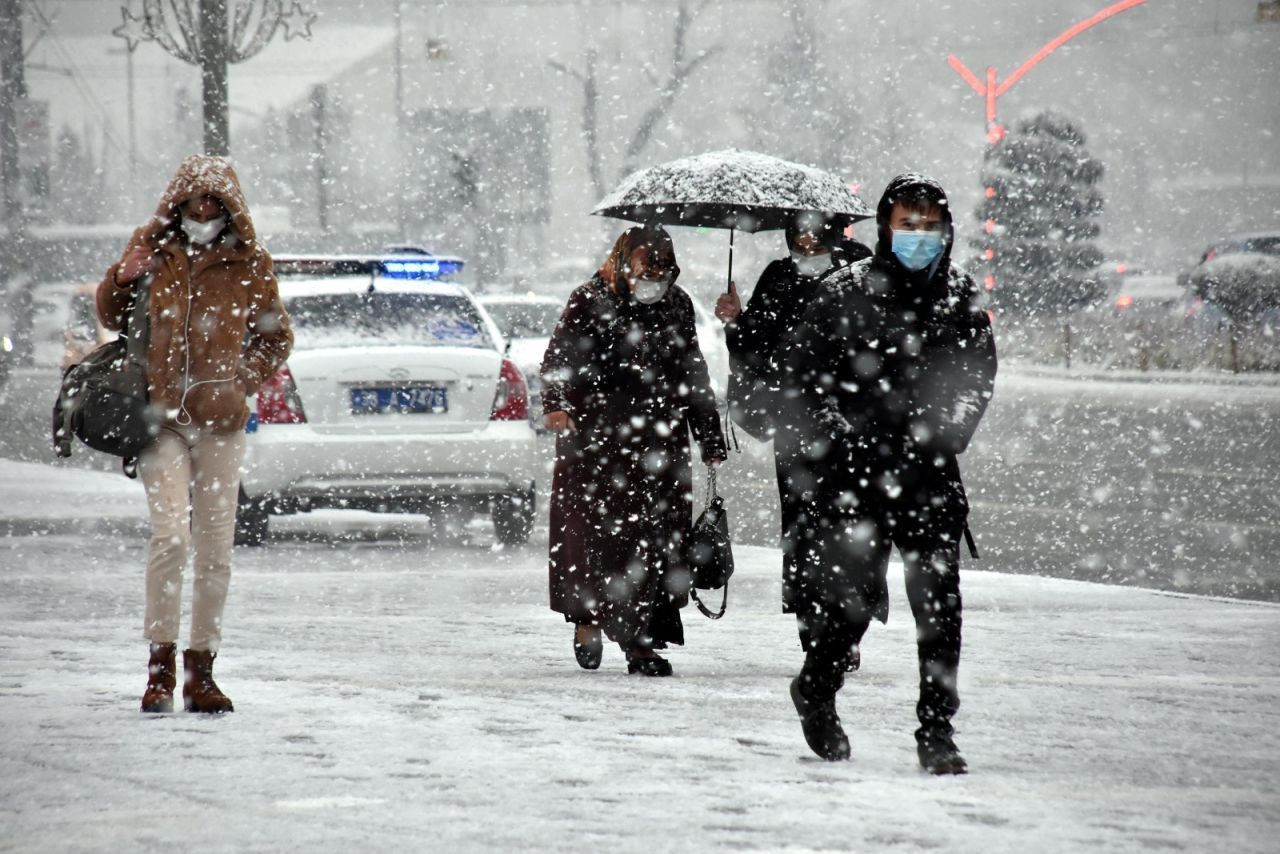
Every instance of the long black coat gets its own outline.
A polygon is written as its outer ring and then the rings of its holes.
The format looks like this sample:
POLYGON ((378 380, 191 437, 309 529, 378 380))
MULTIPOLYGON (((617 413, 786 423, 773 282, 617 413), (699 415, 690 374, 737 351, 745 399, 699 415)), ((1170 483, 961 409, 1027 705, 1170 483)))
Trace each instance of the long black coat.
MULTIPOLYGON (((995 346, 988 316, 978 303, 978 289, 970 277, 951 266, 946 255, 934 272, 907 273, 882 244, 874 257, 831 272, 821 280, 821 292, 786 345, 785 370, 796 382, 799 404, 808 413, 805 451, 821 480, 812 511, 820 529, 834 535, 860 516, 913 518, 926 513, 938 529, 961 530, 969 512, 956 457, 967 447, 991 397, 997 365, 995 346)), ((844 578, 845 591, 820 591, 837 601, 855 592, 874 617, 887 618, 887 591, 882 567, 837 568, 823 565, 824 550, 813 547, 801 558, 801 575, 844 578)), ((802 583, 788 590, 787 610, 803 609, 803 598, 820 592, 802 583)))
POLYGON ((725 457, 725 445, 705 363, 696 338, 692 301, 675 284, 659 303, 647 306, 615 293, 598 276, 573 292, 551 339, 541 367, 544 411, 568 412, 578 432, 558 438, 550 502, 550 605, 573 623, 600 623, 610 639, 627 646, 638 642, 657 647, 684 641, 678 610, 687 603, 690 575, 681 555, 681 545, 691 526, 692 491, 689 431, 707 456, 725 457))

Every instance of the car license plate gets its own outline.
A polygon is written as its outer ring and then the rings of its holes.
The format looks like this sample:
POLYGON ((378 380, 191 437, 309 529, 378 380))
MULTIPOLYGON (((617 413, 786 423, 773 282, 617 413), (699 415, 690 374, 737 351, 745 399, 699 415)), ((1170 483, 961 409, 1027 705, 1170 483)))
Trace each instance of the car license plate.
POLYGON ((410 387, 390 387, 354 388, 350 389, 352 413, 357 415, 390 413, 411 414, 442 414, 448 411, 447 389, 443 387, 427 386, 412 386, 410 387))

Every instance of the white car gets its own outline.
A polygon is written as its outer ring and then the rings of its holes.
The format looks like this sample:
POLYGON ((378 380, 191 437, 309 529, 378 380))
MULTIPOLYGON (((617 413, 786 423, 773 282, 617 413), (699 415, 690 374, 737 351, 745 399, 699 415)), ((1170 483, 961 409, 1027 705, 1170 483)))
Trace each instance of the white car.
POLYGON ((270 515, 327 508, 426 513, 437 519, 459 511, 491 514, 499 543, 518 544, 529 539, 535 513, 535 440, 524 376, 515 363, 501 353, 501 334, 467 289, 439 278, 462 264, 454 258, 279 257, 275 261, 281 296, 294 325, 295 343, 287 364, 252 398, 236 543, 259 544, 265 536, 270 515))
MULTIPOLYGON (((537 388, 540 364, 551 334, 564 308, 567 299, 529 293, 525 294, 489 294, 478 297, 510 343, 510 355, 525 372, 531 386, 531 396, 540 404, 540 394, 537 388)), ((696 331, 710 376, 712 388, 719 400, 723 401, 727 387, 729 360, 723 324, 703 305, 693 299, 696 331)))
POLYGON ((541 423, 540 366, 552 333, 564 309, 567 300, 550 296, 527 293, 523 294, 486 294, 478 298, 504 336, 508 355, 524 372, 529 387, 531 406, 537 424, 541 423))

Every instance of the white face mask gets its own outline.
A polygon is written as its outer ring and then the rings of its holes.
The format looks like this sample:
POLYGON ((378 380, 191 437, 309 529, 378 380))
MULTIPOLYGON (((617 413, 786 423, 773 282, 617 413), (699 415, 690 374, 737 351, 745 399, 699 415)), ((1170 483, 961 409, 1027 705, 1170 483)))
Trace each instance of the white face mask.
POLYGON ((181 222, 181 228, 192 243, 201 244, 207 244, 213 241, 223 230, 226 224, 226 216, 221 216, 207 222, 194 221, 184 217, 181 222))
POLYGON ((637 279, 632 281, 632 292, 636 301, 645 304, 653 304, 659 302, 667 293, 671 284, 671 278, 667 277, 660 280, 637 279))
POLYGON ((810 277, 815 277, 825 272, 831 266, 831 258, 829 252, 809 256, 792 251, 791 258, 801 276, 810 277))

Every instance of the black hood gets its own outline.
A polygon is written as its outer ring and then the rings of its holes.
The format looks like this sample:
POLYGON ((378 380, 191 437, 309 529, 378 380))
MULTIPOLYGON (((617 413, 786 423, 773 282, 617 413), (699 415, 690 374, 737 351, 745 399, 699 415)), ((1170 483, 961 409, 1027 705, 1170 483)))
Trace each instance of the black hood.
POLYGON ((920 173, 904 173, 892 179, 886 188, 877 206, 876 218, 878 229, 878 237, 875 255, 903 276, 914 281, 922 278, 925 272, 912 273, 901 266, 892 252, 892 237, 889 226, 890 215, 895 202, 900 198, 922 196, 940 208, 944 221, 943 253, 933 275, 945 275, 948 270, 954 237, 952 212, 945 191, 937 181, 920 173))

